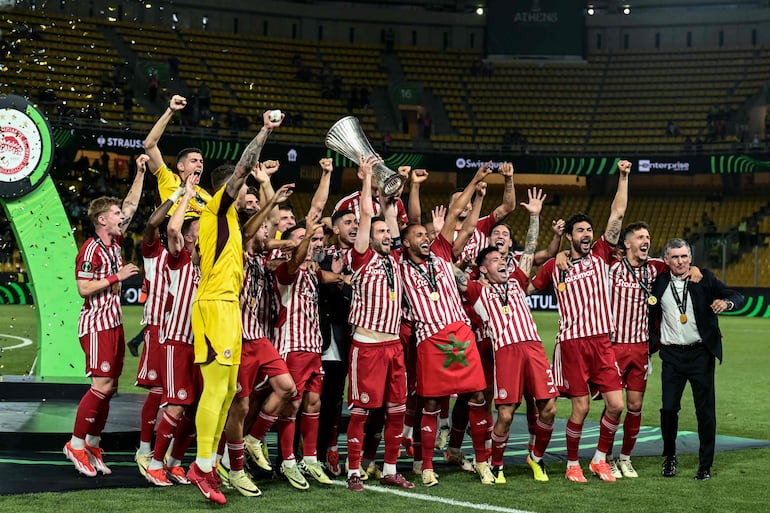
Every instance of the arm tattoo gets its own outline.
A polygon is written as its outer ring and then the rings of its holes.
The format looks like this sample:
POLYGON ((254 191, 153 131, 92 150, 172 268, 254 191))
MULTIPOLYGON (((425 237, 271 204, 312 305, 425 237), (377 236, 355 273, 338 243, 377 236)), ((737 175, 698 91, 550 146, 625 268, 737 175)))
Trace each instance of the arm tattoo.
POLYGON ((468 281, 467 275, 461 270, 456 267, 453 267, 453 271, 456 282, 458 286, 463 287, 467 287, 468 281))
POLYGON ((244 150, 237 164, 232 178, 227 182, 226 191, 230 197, 236 198, 243 183, 250 170, 255 166, 259 159, 260 154, 270 132, 261 129, 258 133, 247 146, 244 150))
POLYGON ((524 252, 521 258, 519 266, 524 273, 528 275, 531 269, 533 262, 533 256, 536 249, 536 245, 539 233, 539 216, 531 216, 529 227, 526 237, 524 252))
POLYGON ((606 240, 612 244, 616 244, 619 239, 621 228, 621 223, 617 221, 609 221, 606 232, 606 240))

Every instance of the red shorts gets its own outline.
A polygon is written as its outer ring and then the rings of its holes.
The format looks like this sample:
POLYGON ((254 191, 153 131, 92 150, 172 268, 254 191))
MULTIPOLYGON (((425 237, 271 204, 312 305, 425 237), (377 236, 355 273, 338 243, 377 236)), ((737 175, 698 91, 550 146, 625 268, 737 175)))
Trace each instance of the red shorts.
POLYGON ((504 346, 494 352, 495 376, 495 388, 494 393, 496 405, 521 404, 524 393, 538 400, 545 400, 557 397, 559 393, 555 385, 552 372, 542 343, 535 341, 517 343, 504 346))
POLYGON ((289 373, 286 364, 270 341, 265 337, 252 341, 244 341, 242 346, 241 361, 238 373, 238 378, 236 397, 241 398, 249 396, 253 388, 260 383, 256 379, 261 376, 260 382, 275 376, 289 373))
POLYGON ((478 341, 478 348, 486 382, 487 387, 494 386, 495 380, 495 354, 494 347, 491 338, 483 338, 478 341))
POLYGON ((350 353, 350 362, 348 380, 348 405, 371 409, 379 408, 386 403, 405 404, 406 400, 406 373, 403 350, 400 340, 376 343, 364 343, 353 340, 350 353))
POLYGON ((85 373, 89 377, 98 377, 119 378, 122 372, 125 352, 125 343, 123 325, 101 331, 88 333, 78 338, 86 357, 85 373))
POLYGON ((461 320, 451 324, 438 333, 420 342, 417 346, 417 394, 423 397, 442 397, 457 393, 475 392, 484 390, 486 385, 477 345, 471 328, 461 320))
POLYGON ((320 354, 316 353, 295 351, 285 355, 285 361, 290 374, 294 380, 297 391, 297 397, 302 398, 304 392, 308 392, 321 393, 324 373, 320 354))
POLYGON ((202 390, 202 379, 199 366, 194 364, 194 346, 188 343, 172 341, 167 339, 163 345, 165 353, 165 363, 162 374, 164 395, 161 405, 190 405, 196 402, 202 390))
POLYGON ((160 325, 146 325, 144 333, 144 342, 137 372, 136 386, 150 388, 163 386, 161 375, 161 368, 165 360, 164 356, 164 352, 159 340, 160 325))
POLYGON ((570 397, 579 397, 589 395, 589 380, 600 393, 624 389, 609 338, 606 334, 587 338, 567 340, 557 343, 554 350, 554 377, 559 390, 563 394, 570 397))
POLYGON ((627 390, 642 392, 646 391, 648 373, 650 362, 647 343, 622 343, 612 345, 613 350, 623 382, 627 390))

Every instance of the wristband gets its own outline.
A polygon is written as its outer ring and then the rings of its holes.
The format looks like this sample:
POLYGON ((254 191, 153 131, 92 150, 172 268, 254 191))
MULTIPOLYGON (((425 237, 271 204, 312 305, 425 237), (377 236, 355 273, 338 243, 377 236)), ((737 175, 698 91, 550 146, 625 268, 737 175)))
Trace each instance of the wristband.
POLYGON ((178 187, 169 197, 169 199, 173 202, 171 203, 176 203, 185 193, 185 188, 183 187, 178 187))
POLYGON ((119 282, 120 280, 117 274, 112 274, 114 275, 111 275, 106 278, 110 286, 111 286, 119 282))

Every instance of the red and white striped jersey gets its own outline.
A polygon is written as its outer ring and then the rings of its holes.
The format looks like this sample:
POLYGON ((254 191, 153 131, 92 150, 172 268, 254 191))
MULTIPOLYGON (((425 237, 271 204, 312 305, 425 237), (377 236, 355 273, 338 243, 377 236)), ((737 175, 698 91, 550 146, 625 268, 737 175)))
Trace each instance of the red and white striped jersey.
POLYGON ((168 282, 168 295, 166 301, 166 312, 161 337, 161 343, 170 340, 193 344, 193 335, 191 321, 191 308, 200 280, 200 268, 192 263, 190 253, 183 247, 177 256, 169 253, 165 272, 168 282))
POLYGON ((267 260, 265 256, 258 254, 247 253, 244 274, 244 279, 239 298, 242 321, 242 334, 243 340, 257 340, 261 338, 270 338, 269 321, 270 312, 273 307, 271 299, 272 291, 267 284, 272 282, 272 278, 265 266, 267 260))
POLYGON ((301 268, 294 274, 289 274, 287 263, 285 262, 278 266, 274 272, 276 289, 280 299, 279 311, 275 329, 275 344, 279 353, 283 356, 291 352, 302 352, 321 353, 323 343, 320 328, 318 304, 318 283, 321 273, 315 274, 301 268))
POLYGON ((401 260, 401 270, 404 281, 404 294, 408 303, 418 343, 439 332, 450 324, 460 321, 471 324, 463 308, 450 262, 452 261, 452 245, 440 234, 431 245, 431 253, 429 259, 418 265, 405 256, 401 260), (432 265, 435 289, 430 286, 429 279, 432 265), (431 296, 437 299, 432 300, 431 296))
POLYGON ((403 280, 399 267, 400 251, 385 257, 368 248, 366 252, 361 254, 354 249, 350 251, 353 273, 351 277, 351 284, 353 292, 348 323, 355 327, 360 327, 379 332, 398 335, 402 314, 401 304, 403 296, 403 280))
MULTIPOLYGON (((116 283, 99 292, 85 298, 79 317, 78 328, 78 336, 105 330, 116 327, 122 324, 122 313, 120 300, 121 294, 121 282, 116 283)), ((80 249, 76 258, 76 267, 75 274, 76 280, 82 280, 93 281, 105 279, 109 276, 117 273, 122 266, 120 239, 116 240, 110 245, 105 245, 99 238, 89 238, 80 249)))
POLYGON ((470 281, 465 295, 484 324, 485 332, 491 339, 496 351, 504 346, 521 342, 540 341, 535 322, 527 303, 524 289, 527 285, 529 279, 518 267, 515 272, 509 276, 507 284, 491 283, 486 287, 475 281, 470 281))
POLYGON ((163 316, 168 285, 164 271, 168 255, 166 248, 161 244, 160 239, 156 239, 150 244, 142 242, 141 249, 143 258, 144 276, 142 291, 146 296, 141 323, 158 326, 163 322, 163 316))
MULTIPOLYGON (((359 190, 344 197, 338 201, 333 210, 333 214, 341 210, 350 210, 354 212, 357 220, 360 219, 360 201, 361 191, 359 190)), ((398 198, 396 203, 397 213, 397 218, 400 225, 404 225, 408 224, 408 217, 402 200, 398 198)), ((374 217, 381 215, 381 208, 379 200, 372 196, 372 201, 374 212, 374 217)))
POLYGON ((648 321, 649 317, 648 300, 648 294, 641 285, 649 291, 656 277, 667 270, 665 263, 659 259, 650 259, 639 267, 632 267, 622 259, 614 259, 610 265, 609 271, 610 281, 610 302, 616 326, 616 331, 611 337, 612 343, 648 343, 648 321))
MULTIPOLYGON (((496 222, 493 213, 479 219, 479 220, 473 233, 469 238, 464 247, 459 258, 460 262, 467 262, 469 267, 475 265, 476 258, 481 250, 489 245, 489 238, 488 234, 496 222)), ((459 231, 455 231, 455 239, 459 233, 459 231)))
POLYGON ((563 274, 555 265, 555 258, 551 259, 544 264, 532 280, 533 286, 539 290, 545 290, 549 285, 553 285, 558 302, 559 318, 559 331, 557 335, 557 341, 577 339, 600 335, 610 335, 615 329, 609 301, 609 263, 612 258, 613 249, 602 236, 594 245, 588 256, 574 263, 573 267, 563 274), (563 283, 563 290, 559 290, 559 282, 563 283))

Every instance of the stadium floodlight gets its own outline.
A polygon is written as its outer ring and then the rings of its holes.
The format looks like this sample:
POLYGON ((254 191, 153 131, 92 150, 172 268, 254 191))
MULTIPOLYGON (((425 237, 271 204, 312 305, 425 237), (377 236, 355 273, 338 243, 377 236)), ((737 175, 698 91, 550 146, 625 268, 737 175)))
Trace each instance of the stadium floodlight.
POLYGON ((625 5, 623 9, 623 14, 625 15, 629 15, 631 11, 629 5, 625 5))
POLYGON ((593 16, 595 13, 595 9, 591 6, 589 6, 587 10, 587 14, 590 16, 593 16))
POLYGON ((477 15, 481 16, 484 15, 484 8, 480 6, 478 7, 477 7, 475 11, 477 15))

